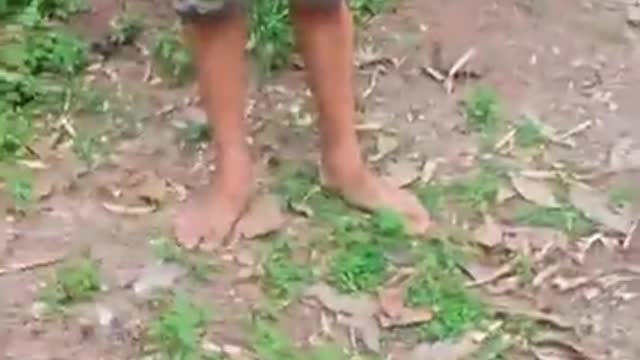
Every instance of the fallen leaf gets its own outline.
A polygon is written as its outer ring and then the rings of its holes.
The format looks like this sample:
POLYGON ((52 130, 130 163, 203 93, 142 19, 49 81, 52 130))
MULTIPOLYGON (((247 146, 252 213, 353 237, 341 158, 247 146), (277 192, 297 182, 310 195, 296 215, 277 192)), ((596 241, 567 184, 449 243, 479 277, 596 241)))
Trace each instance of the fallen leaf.
POLYGON ((417 180, 419 176, 419 173, 416 165, 414 162, 406 161, 399 161, 397 162, 392 162, 387 166, 386 170, 386 174, 385 178, 387 182, 395 187, 400 188, 405 187, 411 184, 417 180))
POLYGON ((480 349, 485 334, 474 332, 472 332, 467 334, 457 341, 444 341, 432 343, 423 343, 416 346, 411 353, 409 357, 410 360, 462 360, 467 358, 480 349))
POLYGON ((629 213, 615 213, 609 206, 609 198, 605 195, 592 188, 580 183, 575 183, 570 186, 569 199, 572 204, 586 216, 595 222, 599 223, 612 230, 626 234, 632 226, 633 220, 629 213))
POLYGON ((503 297, 499 299, 491 299, 491 304, 494 308, 495 312, 499 314, 524 317, 538 322, 553 326, 562 330, 570 330, 574 328, 574 324, 559 315, 555 314, 542 312, 532 308, 526 303, 510 297, 503 297))
POLYGON ((280 208, 278 199, 271 195, 266 194, 258 197, 252 202, 249 209, 239 221, 236 227, 236 231, 238 235, 246 239, 252 239, 267 235, 280 229, 284 224, 286 219, 280 208))
POLYGON ((382 133, 377 136, 376 145, 377 153, 371 156, 369 160, 372 162, 376 162, 382 159, 389 154, 394 151, 398 148, 400 144, 396 136, 392 136, 384 133, 382 133))
POLYGON ((637 146, 632 138, 628 137, 622 137, 612 147, 609 154, 609 170, 615 172, 627 171, 640 169, 640 147, 637 146))
POLYGON ((559 205, 550 187, 545 182, 529 178, 516 174, 511 174, 510 178, 513 186, 518 193, 525 199, 535 204, 545 207, 558 207, 559 205))
POLYGON ((484 246, 489 248, 493 248, 503 243, 503 236, 502 227, 496 222, 494 218, 489 215, 485 215, 484 220, 484 224, 474 231, 473 237, 476 242, 484 246))
POLYGON ((136 216, 145 215, 153 212, 158 208, 154 205, 127 205, 117 204, 109 202, 103 202, 102 205, 105 209, 112 213, 119 215, 136 216))
POLYGON ((442 159, 429 159, 423 164, 420 174, 420 179, 422 183, 427 184, 432 180, 436 172, 439 165, 442 161, 442 159))
POLYGON ((340 315, 338 318, 340 323, 355 330, 357 335, 369 350, 376 352, 380 352, 380 338, 381 336, 379 326, 375 316, 379 308, 377 302, 368 295, 352 296, 341 294, 326 284, 322 283, 318 283, 308 288, 304 293, 304 298, 312 298, 319 302, 324 308, 340 315))
POLYGON ((405 307, 405 295, 406 289, 403 287, 396 287, 379 291, 379 303, 382 311, 377 318, 383 328, 399 327, 418 324, 430 321, 434 315, 432 311, 428 309, 416 309, 405 307))
POLYGON ((156 264, 145 267, 142 271, 138 278, 133 284, 133 289, 136 294, 141 297, 146 297, 151 295, 156 290, 169 289, 173 287, 178 279, 186 274, 188 272, 183 267, 173 263, 167 263, 165 264, 156 264))

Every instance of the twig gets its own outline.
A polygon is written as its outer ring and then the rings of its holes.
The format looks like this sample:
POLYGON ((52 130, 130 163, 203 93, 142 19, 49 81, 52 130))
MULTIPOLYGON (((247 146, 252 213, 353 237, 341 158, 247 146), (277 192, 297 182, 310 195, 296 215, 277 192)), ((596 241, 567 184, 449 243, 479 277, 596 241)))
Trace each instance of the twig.
POLYGON ((63 105, 62 114, 59 118, 59 121, 63 128, 72 138, 76 138, 77 133, 74 128, 70 123, 68 114, 70 109, 71 91, 67 90, 65 93, 65 101, 63 105))
POLYGON ((515 137, 516 133, 516 129, 512 129, 499 140, 494 147, 494 150, 497 151, 501 150, 504 146, 511 142, 515 137))
POLYGON ((378 79, 379 76, 382 71, 381 71, 380 67, 376 67, 372 75, 368 86, 363 93, 362 99, 365 100, 372 94, 375 89, 377 85, 378 79))
POLYGON ((53 265, 62 261, 66 256, 63 255, 53 258, 41 260, 37 260, 29 263, 21 264, 15 264, 11 266, 4 268, 0 268, 0 276, 27 271, 42 267, 53 265))
POLYGON ((423 68, 424 72, 431 77, 436 81, 440 83, 442 83, 446 80, 446 76, 441 72, 438 70, 430 66, 427 66, 423 68))
POLYGON ((476 52, 475 48, 471 48, 465 52, 453 65, 449 70, 447 77, 444 84, 447 91, 450 95, 453 91, 454 82, 456 74, 475 56, 476 52))
POLYGON ((557 139, 559 141, 564 141, 575 135, 580 133, 586 130, 593 125, 593 121, 589 120, 586 121, 580 124, 558 136, 557 139))
POLYGON ((513 273, 515 268, 519 262, 519 257, 515 257, 511 260, 509 262, 504 264, 490 275, 483 279, 478 279, 467 283, 466 286, 470 288, 482 286, 491 283, 512 273, 513 273))

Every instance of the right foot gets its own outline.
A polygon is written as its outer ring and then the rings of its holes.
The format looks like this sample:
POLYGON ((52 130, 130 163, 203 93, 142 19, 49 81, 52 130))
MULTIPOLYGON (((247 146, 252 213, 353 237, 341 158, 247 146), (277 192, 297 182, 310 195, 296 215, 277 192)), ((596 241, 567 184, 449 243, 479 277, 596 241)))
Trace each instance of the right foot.
MULTIPOLYGON (((231 232, 236 223, 246 210, 253 190, 253 180, 249 171, 241 170, 233 173, 227 172, 221 173, 210 186, 201 193, 193 195, 180 211, 175 221, 175 233, 178 243, 189 250, 199 247, 205 250, 211 250, 223 243, 226 238, 231 232)), ((235 167, 241 167, 237 163, 235 167)))

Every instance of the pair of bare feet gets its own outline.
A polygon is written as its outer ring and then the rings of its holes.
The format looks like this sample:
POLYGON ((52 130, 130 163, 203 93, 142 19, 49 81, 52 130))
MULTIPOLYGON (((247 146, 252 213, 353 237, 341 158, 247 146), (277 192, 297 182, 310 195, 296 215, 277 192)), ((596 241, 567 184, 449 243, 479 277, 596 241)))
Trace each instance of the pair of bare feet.
MULTIPOLYGON (((251 161, 239 159, 234 165, 217 173, 211 186, 200 196, 192 198, 183 208, 176 219, 175 229, 178 242, 186 248, 191 249, 201 246, 206 249, 216 248, 232 232, 233 228, 248 206, 254 186, 251 161)), ((323 184, 326 188, 339 194, 348 202, 356 207, 367 210, 373 210, 384 208, 393 210, 403 216, 410 231, 416 234, 424 233, 430 225, 429 215, 416 198, 409 192, 392 186, 376 176, 362 163, 356 165, 337 162, 337 166, 322 166, 323 184)))

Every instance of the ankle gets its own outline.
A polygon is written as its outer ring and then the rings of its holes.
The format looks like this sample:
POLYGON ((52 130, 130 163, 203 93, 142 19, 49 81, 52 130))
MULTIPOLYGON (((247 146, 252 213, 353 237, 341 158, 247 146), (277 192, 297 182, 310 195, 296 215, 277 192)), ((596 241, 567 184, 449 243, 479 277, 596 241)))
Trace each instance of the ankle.
POLYGON ((364 176, 368 173, 367 168, 360 156, 324 156, 322 160, 321 169, 324 180, 330 185, 334 184, 357 183, 364 180, 364 176))

